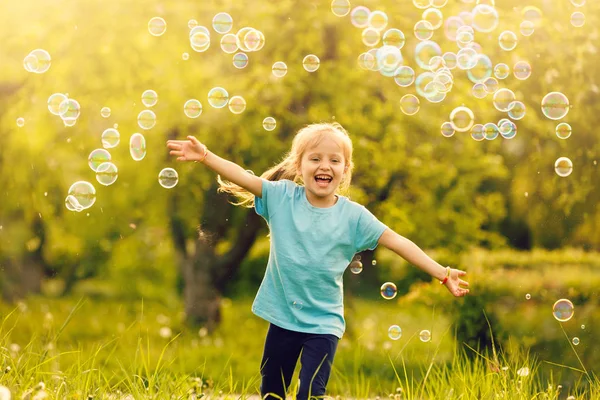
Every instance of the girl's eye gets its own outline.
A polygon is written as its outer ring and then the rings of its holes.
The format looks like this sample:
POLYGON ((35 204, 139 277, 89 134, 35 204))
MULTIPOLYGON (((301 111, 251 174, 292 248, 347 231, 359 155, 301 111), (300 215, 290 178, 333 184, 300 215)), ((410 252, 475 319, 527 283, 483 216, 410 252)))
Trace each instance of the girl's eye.
POLYGON ((340 161, 336 159, 335 159, 333 160, 332 161, 332 162, 337 163, 340 161))
POLYGON ((319 159, 317 158, 312 158, 311 161, 319 161, 319 159))

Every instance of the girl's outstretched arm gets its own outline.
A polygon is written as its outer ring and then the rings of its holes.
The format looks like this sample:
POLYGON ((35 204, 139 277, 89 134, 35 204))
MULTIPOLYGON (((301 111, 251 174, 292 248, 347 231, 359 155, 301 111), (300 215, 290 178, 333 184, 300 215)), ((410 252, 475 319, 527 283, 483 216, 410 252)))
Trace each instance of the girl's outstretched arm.
POLYGON ((421 249, 414 243, 408 239, 403 237, 392 230, 388 228, 384 232, 379 239, 378 243, 391 250, 409 262, 415 265, 435 278, 439 279, 454 296, 460 297, 469 293, 469 289, 465 288, 469 286, 469 283, 460 278, 467 272, 456 269, 449 269, 442 266, 431 258, 421 249))
POLYGON ((167 140, 167 146, 170 150, 170 154, 176 156, 178 161, 191 161, 202 162, 218 174, 225 180, 232 182, 242 187, 258 197, 262 197, 262 178, 256 176, 248 172, 240 166, 232 162, 222 158, 209 151, 205 145, 201 143, 193 136, 188 136, 186 140, 167 140))

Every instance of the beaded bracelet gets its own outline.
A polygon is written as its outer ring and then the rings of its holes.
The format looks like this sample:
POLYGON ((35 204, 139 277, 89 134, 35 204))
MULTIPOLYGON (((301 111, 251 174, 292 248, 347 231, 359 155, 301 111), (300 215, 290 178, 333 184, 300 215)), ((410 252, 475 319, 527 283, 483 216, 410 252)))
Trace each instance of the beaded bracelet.
POLYGON ((208 152, 207 146, 203 144, 201 144, 201 145, 203 149, 203 154, 200 160, 197 161, 199 162, 204 162, 205 158, 206 159, 208 152))

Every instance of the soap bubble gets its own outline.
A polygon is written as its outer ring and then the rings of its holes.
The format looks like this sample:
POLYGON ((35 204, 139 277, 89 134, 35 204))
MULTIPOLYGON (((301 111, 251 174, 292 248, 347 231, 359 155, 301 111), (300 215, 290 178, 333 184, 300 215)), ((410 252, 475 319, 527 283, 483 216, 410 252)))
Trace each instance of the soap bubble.
POLYGON ((166 22, 163 18, 159 17, 154 17, 149 20, 148 25, 148 29, 151 35, 156 36, 160 36, 164 34, 166 30, 167 26, 166 22))
POLYGON ((419 334, 419 339, 423 342, 429 342, 431 339, 431 332, 428 330, 421 330, 419 334))
POLYGON ((272 72, 275 77, 280 78, 286 75, 288 70, 287 66, 284 62, 278 61, 273 64, 272 68, 272 72))
POLYGON ((573 317, 574 313, 574 305, 570 300, 566 299, 559 299, 554 303, 553 308, 553 314, 556 320, 563 322, 569 321, 573 317))
POLYGON ((384 299, 389 300, 393 299, 397 294, 397 288, 395 284, 391 282, 386 282, 381 286, 380 291, 381 294, 384 299))
POLYGON ((98 166, 98 168, 96 171, 96 178, 99 183, 105 186, 108 186, 112 184, 117 180, 118 176, 118 170, 116 166, 111 162, 104 162, 98 166))
POLYGON ((178 182, 178 173, 172 168, 163 168, 159 173, 158 178, 159 184, 163 187, 168 189, 172 188, 176 186, 178 182))
POLYGON ((203 109, 202 105, 200 101, 196 99, 190 99, 185 102, 184 107, 184 114, 189 118, 196 118, 200 116, 203 110, 203 109))
POLYGON ((268 131, 271 131, 275 129, 276 127, 276 122, 275 118, 271 117, 266 117, 263 121, 263 128, 268 131))
POLYGON ((351 6, 349 1, 347 0, 333 0, 331 3, 331 9, 333 14, 338 17, 342 17, 347 15, 350 11, 351 6))
POLYGON ((353 274, 357 274, 361 273, 363 269, 363 265, 361 261, 355 260, 351 262, 349 266, 351 271, 353 274))
POLYGON ((402 334, 402 329, 397 325, 393 325, 389 327, 388 332, 388 337, 393 340, 398 340, 401 338, 402 334))
POLYGON ((562 93, 558 92, 551 92, 546 94, 542 100, 541 105, 543 114, 548 118, 553 120, 557 120, 562 118, 568 114, 569 108, 569 101, 567 97, 562 93))
POLYGON ((555 173, 561 177, 566 177, 570 175, 572 173, 573 167, 572 161, 569 158, 565 157, 559 157, 555 162, 555 173))
POLYGON ((562 139, 566 139, 570 137, 572 132, 572 128, 571 127, 568 123, 562 122, 557 125, 555 129, 556 134, 558 138, 562 139))

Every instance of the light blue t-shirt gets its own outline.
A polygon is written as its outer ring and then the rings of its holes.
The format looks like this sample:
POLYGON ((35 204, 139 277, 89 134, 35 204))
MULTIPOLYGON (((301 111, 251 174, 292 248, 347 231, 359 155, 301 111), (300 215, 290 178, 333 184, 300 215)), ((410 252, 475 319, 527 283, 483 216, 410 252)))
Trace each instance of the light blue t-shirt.
POLYGON ((343 298, 343 273, 357 252, 376 247, 379 239, 387 227, 363 206, 340 195, 336 204, 328 208, 320 208, 312 206, 306 197, 305 188, 289 180, 272 181, 262 180, 262 198, 255 197, 255 209, 268 223, 271 232, 270 254, 265 274, 253 304, 252 311, 258 316, 284 329, 307 333, 332 334, 341 339, 345 329, 343 298))

